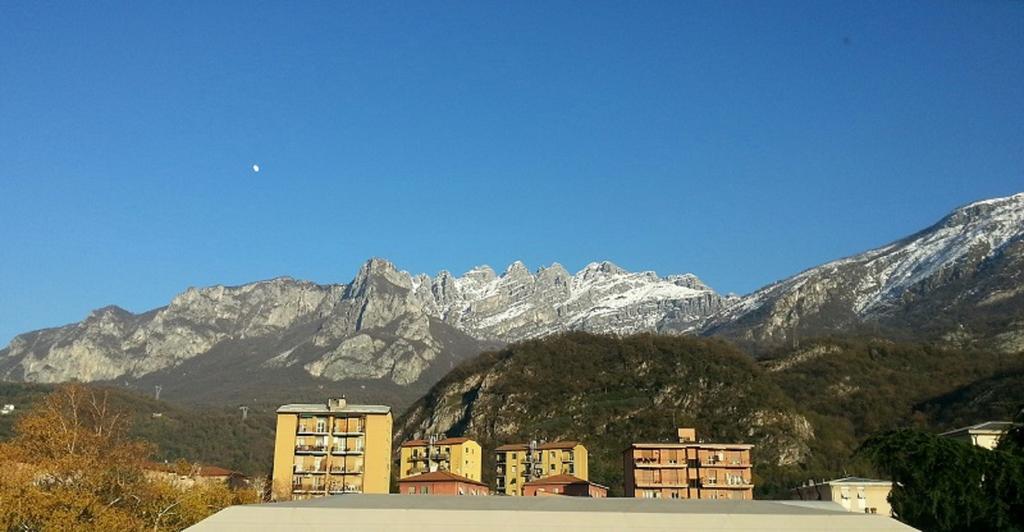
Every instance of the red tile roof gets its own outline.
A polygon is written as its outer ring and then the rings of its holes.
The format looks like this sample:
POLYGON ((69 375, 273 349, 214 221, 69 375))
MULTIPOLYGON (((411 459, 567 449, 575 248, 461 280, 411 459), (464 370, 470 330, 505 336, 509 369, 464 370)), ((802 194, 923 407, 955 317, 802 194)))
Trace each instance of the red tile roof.
POLYGON ((506 444, 496 448, 495 451, 501 452, 506 451, 513 451, 528 450, 529 446, 526 444, 506 444))
POLYGON ((453 481, 472 484, 486 487, 486 484, 445 471, 434 471, 398 480, 399 483, 410 482, 435 482, 444 481, 451 482, 453 481))
POLYGON ((409 440, 402 443, 399 447, 416 447, 425 446, 429 443, 425 440, 418 439, 414 440, 409 440))
POLYGON ((581 444, 577 441, 558 441, 554 442, 549 442, 538 445, 538 449, 544 450, 557 449, 572 449, 576 446, 581 444))
POLYGON ((447 438, 437 441, 436 444, 445 445, 460 444, 469 441, 471 441, 470 438, 464 437, 454 437, 450 438, 447 438))
MULTIPOLYGON (((208 477, 231 476, 245 476, 238 472, 217 466, 205 465, 197 465, 198 469, 197 476, 208 477)), ((173 463, 168 463, 148 462, 143 465, 143 469, 169 473, 177 473, 177 466, 173 463)))
POLYGON ((569 474, 561 474, 557 475, 546 477, 531 481, 524 485, 559 485, 582 484, 590 484, 589 482, 569 474))

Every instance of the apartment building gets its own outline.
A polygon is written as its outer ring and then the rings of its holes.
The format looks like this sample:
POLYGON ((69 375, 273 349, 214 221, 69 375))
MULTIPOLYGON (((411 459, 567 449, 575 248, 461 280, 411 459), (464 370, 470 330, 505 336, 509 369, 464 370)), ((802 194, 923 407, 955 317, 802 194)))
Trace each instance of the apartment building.
POLYGON ((398 481, 399 494, 408 495, 453 495, 486 496, 490 494, 487 486, 481 482, 445 471, 434 471, 403 478, 398 481))
POLYGON ((348 404, 345 398, 332 398, 325 404, 290 404, 281 406, 277 411, 272 493, 274 500, 303 499, 334 494, 357 493, 389 493, 391 458, 392 417, 390 407, 381 405, 360 405, 348 404))
POLYGON ((399 478, 404 479, 425 473, 437 471, 448 472, 477 482, 481 482, 482 447, 475 441, 466 437, 444 438, 431 437, 427 439, 411 440, 402 443, 400 447, 399 478))
POLYGON ((587 449, 578 441, 560 441, 558 442, 538 442, 509 444, 500 446, 495 449, 495 460, 496 464, 495 487, 496 493, 515 496, 523 495, 526 482, 557 475, 571 475, 583 480, 588 480, 588 458, 587 449))
POLYGON ((837 503, 849 512, 876 514, 887 516, 892 516, 892 510, 888 500, 892 487, 892 481, 879 480, 855 477, 845 477, 829 481, 810 482, 793 490, 793 499, 797 500, 818 501, 829 501, 837 503))
POLYGON ((751 500, 753 493, 751 454, 752 445, 739 443, 734 444, 697 442, 694 428, 679 428, 678 433, 678 443, 635 443, 624 451, 624 487, 626 497, 685 499, 726 499, 751 500))

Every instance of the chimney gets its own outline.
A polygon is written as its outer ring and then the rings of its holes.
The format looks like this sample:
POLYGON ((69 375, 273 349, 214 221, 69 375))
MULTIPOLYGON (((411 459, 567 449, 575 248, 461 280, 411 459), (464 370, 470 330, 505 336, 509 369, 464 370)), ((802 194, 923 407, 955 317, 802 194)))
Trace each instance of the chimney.
POLYGON ((333 412, 334 411, 339 411, 345 408, 347 404, 346 398, 344 395, 336 398, 328 398, 328 410, 333 412))
POLYGON ((678 438, 680 443, 692 443, 696 441, 696 432, 694 428, 678 428, 678 438))

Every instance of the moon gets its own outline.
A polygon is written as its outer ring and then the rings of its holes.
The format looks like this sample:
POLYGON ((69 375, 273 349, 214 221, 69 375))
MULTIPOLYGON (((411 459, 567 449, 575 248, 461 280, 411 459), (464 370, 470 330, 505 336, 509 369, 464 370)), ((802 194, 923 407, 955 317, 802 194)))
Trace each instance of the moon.
POLYGON ((260 170, 260 168, 258 164, 253 164, 252 167, 253 172, 254 172, 258 173, 260 170))

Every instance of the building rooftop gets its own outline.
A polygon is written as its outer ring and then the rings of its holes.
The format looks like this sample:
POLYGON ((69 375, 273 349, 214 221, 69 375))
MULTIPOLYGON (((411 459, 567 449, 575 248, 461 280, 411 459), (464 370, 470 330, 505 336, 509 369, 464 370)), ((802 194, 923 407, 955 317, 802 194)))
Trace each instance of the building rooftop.
POLYGON ((487 487, 486 484, 446 471, 433 471, 398 480, 399 483, 418 482, 427 482, 454 481, 477 485, 487 487))
POLYGON ((719 449, 727 450, 728 449, 752 449, 755 445, 743 443, 709 443, 703 442, 681 443, 676 442, 654 443, 648 443, 632 443, 629 449, 637 448, 646 449, 677 449, 696 448, 719 449))
POLYGON ((952 436, 963 433, 979 433, 1002 434, 1015 426, 1015 422, 1005 421, 988 421, 979 424, 963 427, 949 431, 940 434, 940 436, 952 436))
POLYGON ((844 478, 835 479, 811 484, 811 486, 828 485, 868 485, 891 486, 892 482, 887 480, 873 479, 858 477, 842 477, 844 478))
POLYGON ((589 484, 589 481, 567 474, 559 474, 538 479, 527 482, 526 485, 559 485, 582 484, 589 484))
POLYGON ((277 409, 276 413, 313 414, 386 414, 391 413, 391 407, 384 405, 366 405, 348 404, 339 408, 330 408, 325 404, 314 403, 310 404, 297 403, 283 405, 277 409))
MULTIPOLYGON (((572 449, 581 443, 577 441, 557 441, 555 442, 551 442, 539 443, 536 448, 539 450, 572 449)), ((507 451, 512 451, 529 450, 529 444, 525 443, 513 443, 499 446, 494 450, 498 452, 507 451)))
POLYGON ((485 529, 500 530, 518 529, 611 531, 626 530, 664 531, 685 529, 749 531, 784 530, 788 532, 828 530, 832 532, 885 530, 902 531, 914 530, 892 518, 848 512, 834 502, 804 501, 674 500, 617 498, 556 497, 479 497, 451 496, 409 497, 398 495, 342 495, 309 500, 229 507, 194 526, 191 530, 245 531, 294 530, 328 530, 343 522, 348 529, 392 532, 433 530, 464 531, 485 529), (508 522, 511 511, 515 516, 515 522, 508 522))
MULTIPOLYGON (((201 477, 229 477, 244 476, 242 473, 217 466, 209 465, 196 465, 195 474, 201 477)), ((177 465, 173 463, 146 462, 143 466, 143 470, 156 471, 170 473, 178 473, 177 465)))

